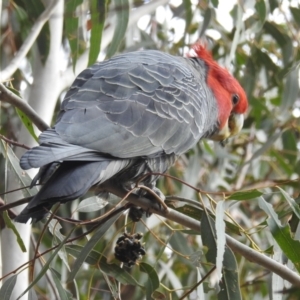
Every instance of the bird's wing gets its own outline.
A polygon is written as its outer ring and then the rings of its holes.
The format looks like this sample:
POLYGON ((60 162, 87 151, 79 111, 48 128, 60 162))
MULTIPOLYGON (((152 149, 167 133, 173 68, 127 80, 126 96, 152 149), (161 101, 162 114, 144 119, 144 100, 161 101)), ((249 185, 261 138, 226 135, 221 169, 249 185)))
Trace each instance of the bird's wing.
POLYGON ((104 153, 108 153, 115 157, 125 158, 154 155, 161 152, 180 154, 194 145, 204 133, 210 125, 207 119, 213 117, 202 113, 211 110, 207 101, 207 90, 204 90, 205 72, 195 74, 192 67, 188 65, 185 59, 172 56, 156 51, 147 51, 128 53, 95 65, 81 73, 72 86, 66 97, 55 129, 62 139, 68 142, 104 153))
POLYGON ((38 167, 54 161, 65 160, 95 161, 100 160, 106 155, 117 158, 150 157, 157 156, 163 153, 180 155, 189 149, 214 126, 213 122, 217 121, 217 111, 205 83, 205 66, 198 64, 194 65, 188 60, 180 57, 176 57, 156 51, 144 51, 124 54, 104 62, 98 63, 83 71, 77 78, 66 95, 55 127, 42 133, 40 140, 41 146, 34 148, 26 153, 21 160, 22 168, 38 167))

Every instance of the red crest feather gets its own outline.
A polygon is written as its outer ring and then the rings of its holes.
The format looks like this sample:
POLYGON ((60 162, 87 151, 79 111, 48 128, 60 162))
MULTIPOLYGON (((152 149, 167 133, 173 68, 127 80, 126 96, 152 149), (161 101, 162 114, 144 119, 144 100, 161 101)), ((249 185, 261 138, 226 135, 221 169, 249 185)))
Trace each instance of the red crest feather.
POLYGON ((207 50, 206 46, 200 43, 196 43, 196 44, 192 46, 193 53, 188 56, 191 57, 197 57, 201 59, 206 63, 207 67, 207 83, 213 92, 217 101, 219 110, 219 116, 220 128, 222 128, 228 119, 232 111, 233 112, 242 114, 246 112, 248 105, 247 97, 244 90, 236 79, 224 68, 219 65, 213 58, 211 52, 207 50), (232 99, 235 94, 239 97, 239 102, 235 105, 233 104, 232 99))

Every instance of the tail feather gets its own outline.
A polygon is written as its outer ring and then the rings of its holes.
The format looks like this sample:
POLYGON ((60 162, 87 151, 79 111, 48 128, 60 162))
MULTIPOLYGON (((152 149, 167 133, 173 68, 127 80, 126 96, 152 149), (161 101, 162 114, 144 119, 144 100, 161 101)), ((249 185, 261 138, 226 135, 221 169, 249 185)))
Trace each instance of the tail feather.
POLYGON ((91 150, 78 146, 70 144, 44 144, 33 148, 28 151, 21 157, 20 162, 20 166, 25 170, 32 168, 38 168, 44 165, 64 160, 65 161, 102 161, 105 159, 98 152, 91 150))
POLYGON ((107 158, 104 158, 99 152, 92 150, 76 145, 66 143, 56 132, 54 129, 50 129, 43 132, 39 138, 41 145, 33 148, 28 151, 21 157, 20 162, 20 166, 25 170, 32 168, 38 168, 54 162, 65 161, 102 161, 107 158))
POLYGON ((56 202, 64 203, 75 199, 83 195, 94 185, 98 183, 101 183, 112 177, 126 167, 131 162, 128 160, 105 160, 107 161, 87 162, 63 162, 54 173, 42 187, 41 189, 34 197, 23 211, 14 220, 21 223, 26 223, 31 218, 35 222, 42 219, 56 202))

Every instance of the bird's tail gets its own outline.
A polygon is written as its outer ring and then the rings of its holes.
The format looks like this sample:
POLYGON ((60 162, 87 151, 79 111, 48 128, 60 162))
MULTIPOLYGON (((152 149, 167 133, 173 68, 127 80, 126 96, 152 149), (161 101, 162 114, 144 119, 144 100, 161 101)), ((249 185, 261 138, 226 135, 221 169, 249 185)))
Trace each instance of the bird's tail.
POLYGON ((98 183, 101 183, 112 177, 123 169, 127 167, 129 163, 129 160, 103 160, 105 161, 87 162, 63 162, 37 193, 27 206, 14 220, 21 223, 27 223, 30 218, 35 222, 42 219, 56 202, 64 203, 75 199, 83 195, 94 185, 98 183))

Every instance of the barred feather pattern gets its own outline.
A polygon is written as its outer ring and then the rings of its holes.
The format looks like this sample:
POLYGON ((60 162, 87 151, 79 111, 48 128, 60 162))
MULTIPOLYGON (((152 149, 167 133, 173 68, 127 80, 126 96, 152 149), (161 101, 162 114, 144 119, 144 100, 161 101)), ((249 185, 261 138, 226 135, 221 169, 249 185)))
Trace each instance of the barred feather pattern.
MULTIPOLYGON (((42 218, 55 202, 67 202, 85 194, 90 187, 112 179, 126 188, 140 176, 149 172, 164 172, 173 164, 177 157, 191 148, 202 138, 212 135, 218 126, 218 111, 216 101, 211 90, 206 84, 207 66, 201 59, 177 57, 157 51, 148 50, 123 54, 101 63, 97 63, 83 71, 76 79, 65 97, 55 126, 40 135, 40 146, 34 148, 25 153, 20 160, 21 168, 26 169, 43 167, 35 180, 46 181, 42 188, 25 209, 15 220, 19 222, 26 222, 31 218, 36 221, 42 218), (52 164, 59 165, 55 169, 52 164)), ((151 187, 155 183, 157 176, 151 176, 144 182, 151 187)))

